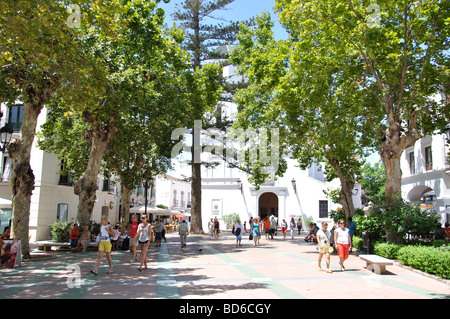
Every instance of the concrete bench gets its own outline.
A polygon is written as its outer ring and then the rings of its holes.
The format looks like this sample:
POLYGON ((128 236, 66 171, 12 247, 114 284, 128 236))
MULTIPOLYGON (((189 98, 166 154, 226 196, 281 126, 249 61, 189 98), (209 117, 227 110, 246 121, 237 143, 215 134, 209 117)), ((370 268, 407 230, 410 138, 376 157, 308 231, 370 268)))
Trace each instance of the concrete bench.
POLYGON ((386 273, 386 266, 389 265, 393 265, 392 261, 383 257, 376 255, 360 255, 360 259, 366 261, 366 266, 368 270, 376 273, 377 274, 381 274, 386 273))
MULTIPOLYGON (((38 248, 41 247, 43 247, 44 251, 51 251, 51 247, 65 247, 69 248, 70 247, 70 243, 68 242, 63 242, 45 241, 37 241, 36 244, 38 248)), ((90 242, 89 245, 90 246, 98 246, 98 243, 94 242, 90 242)))

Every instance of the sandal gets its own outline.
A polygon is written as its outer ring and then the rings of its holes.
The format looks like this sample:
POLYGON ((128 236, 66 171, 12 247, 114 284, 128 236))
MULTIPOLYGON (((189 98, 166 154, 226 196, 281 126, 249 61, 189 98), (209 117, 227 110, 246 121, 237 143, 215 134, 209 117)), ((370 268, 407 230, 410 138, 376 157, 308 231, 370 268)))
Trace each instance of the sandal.
POLYGON ((96 270, 91 270, 90 272, 95 275, 97 275, 98 274, 96 270))

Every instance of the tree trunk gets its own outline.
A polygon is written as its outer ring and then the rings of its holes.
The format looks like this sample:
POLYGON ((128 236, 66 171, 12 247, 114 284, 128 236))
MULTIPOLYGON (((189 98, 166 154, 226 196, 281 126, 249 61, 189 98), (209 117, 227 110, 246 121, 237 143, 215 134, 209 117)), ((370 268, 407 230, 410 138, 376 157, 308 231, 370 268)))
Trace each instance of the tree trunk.
POLYGON ((42 109, 43 105, 37 107, 29 103, 24 103, 24 113, 20 137, 8 145, 8 151, 9 155, 12 159, 12 173, 10 183, 12 190, 13 213, 12 220, 12 238, 16 238, 21 240, 22 252, 22 257, 26 259, 30 258, 29 239, 28 240, 29 232, 30 204, 35 178, 30 165, 30 155, 32 146, 34 139, 37 122, 38 117, 42 109))
MULTIPOLYGON (((400 159, 403 152, 408 147, 413 146, 420 137, 416 128, 416 112, 411 115, 411 130, 404 132, 402 132, 401 126, 392 120, 396 116, 390 116, 390 124, 387 131, 381 136, 381 149, 380 156, 385 168, 386 172, 385 193, 387 202, 402 197, 401 189, 402 183, 402 173, 400 163, 400 159)), ((402 243, 404 240, 387 229, 386 232, 387 242, 402 243)))
POLYGON ((354 182, 343 181, 341 180, 340 202, 343 207, 344 211, 346 212, 346 216, 347 218, 354 215, 355 213, 355 209, 353 201, 353 196, 354 182))
POLYGON ((97 178, 100 172, 103 155, 106 151, 110 142, 118 130, 111 119, 105 130, 98 125, 95 125, 92 134, 92 140, 88 163, 86 170, 83 175, 74 185, 74 193, 79 196, 79 200, 77 216, 78 223, 82 226, 89 224, 96 199, 96 192, 98 188, 97 182, 97 178))
POLYGON ((341 188, 340 192, 339 203, 342 205, 347 217, 355 215, 355 209, 353 201, 353 191, 355 183, 354 180, 348 181, 342 171, 337 159, 333 159, 327 158, 328 162, 332 165, 338 176, 341 184, 341 188))
POLYGON ((201 163, 192 163, 192 170, 191 193, 192 198, 191 203, 191 232, 194 234, 203 234, 202 221, 202 198, 201 179, 202 181, 201 174, 201 163))
POLYGON ((121 219, 120 221, 122 229, 126 229, 125 228, 128 222, 129 218, 130 205, 131 191, 126 185, 122 184, 121 197, 121 207, 120 211, 121 219))

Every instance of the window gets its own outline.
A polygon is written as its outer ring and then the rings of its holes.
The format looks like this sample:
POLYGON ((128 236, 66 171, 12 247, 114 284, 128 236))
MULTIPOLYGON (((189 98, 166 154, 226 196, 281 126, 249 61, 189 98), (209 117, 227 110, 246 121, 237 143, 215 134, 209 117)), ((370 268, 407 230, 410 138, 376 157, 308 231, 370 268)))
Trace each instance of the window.
POLYGON ((213 199, 212 202, 212 215, 215 216, 220 216, 221 210, 220 200, 218 199, 213 199))
POLYGON ((8 124, 13 128, 14 132, 20 132, 23 119, 24 109, 24 105, 15 105, 9 108, 9 113, 8 124))
POLYGON ((425 161, 426 171, 429 171, 433 169, 432 155, 432 151, 431 146, 425 148, 425 161))
POLYGON ((415 157, 414 152, 410 152, 409 155, 409 162, 410 174, 415 174, 415 157))
POLYGON ((186 204, 184 199, 184 195, 185 195, 184 191, 181 191, 181 201, 180 205, 181 207, 185 207, 185 203, 186 204))
POLYGON ((68 204, 62 203, 61 203, 57 205, 57 220, 61 222, 67 222, 68 218, 68 204))
POLYGON ((63 160, 61 160, 60 168, 60 172, 58 185, 72 186, 74 183, 73 179, 71 178, 69 172, 63 173, 66 169, 65 161, 63 160))
POLYGON ((319 201, 319 218, 328 218, 328 201, 321 201, 323 200, 319 201))
POLYGON ((177 192, 177 190, 174 190, 173 193, 173 207, 178 207, 177 192))

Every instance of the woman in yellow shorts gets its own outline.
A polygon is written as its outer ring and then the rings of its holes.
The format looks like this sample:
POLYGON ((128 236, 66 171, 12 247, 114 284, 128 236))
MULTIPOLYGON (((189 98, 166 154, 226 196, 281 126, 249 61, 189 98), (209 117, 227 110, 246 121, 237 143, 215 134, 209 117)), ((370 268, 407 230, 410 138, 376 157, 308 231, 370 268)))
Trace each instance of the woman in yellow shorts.
POLYGON ((327 222, 322 222, 322 229, 318 230, 317 233, 317 240, 319 247, 318 269, 321 271, 322 270, 321 265, 321 263, 323 255, 325 255, 326 259, 327 273, 331 273, 331 270, 329 269, 330 265, 330 253, 331 253, 333 249, 330 245, 330 242, 331 234, 327 229, 328 225, 327 222))
POLYGON ((92 273, 96 275, 98 274, 98 270, 101 264, 104 252, 106 256, 109 263, 110 269, 106 274, 112 274, 112 260, 110 255, 112 246, 110 238, 115 236, 114 230, 112 226, 108 224, 108 220, 106 217, 101 219, 100 238, 99 244, 97 264, 95 269, 91 270, 91 274, 92 273))

